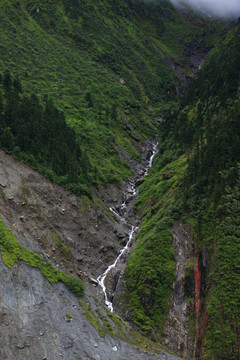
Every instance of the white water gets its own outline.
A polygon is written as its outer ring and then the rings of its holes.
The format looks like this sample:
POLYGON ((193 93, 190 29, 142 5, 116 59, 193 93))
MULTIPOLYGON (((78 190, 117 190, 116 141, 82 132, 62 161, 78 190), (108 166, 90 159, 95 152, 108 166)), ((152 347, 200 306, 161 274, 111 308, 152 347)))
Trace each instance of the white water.
POLYGON ((157 145, 159 144, 157 144, 153 146, 153 153, 151 157, 150 158, 148 167, 150 168, 152 165, 152 163, 153 159, 157 152, 157 145))
MULTIPOLYGON (((135 232, 138 228, 125 222, 125 224, 131 226, 131 229, 128 235, 128 241, 124 248, 120 250, 119 254, 114 263, 109 266, 102 275, 100 275, 97 279, 98 282, 101 287, 104 294, 105 302, 106 305, 111 312, 113 312, 113 307, 112 302, 108 299, 106 286, 105 285, 105 280, 109 272, 115 267, 122 256, 128 249, 131 242, 133 238, 135 232)), ((157 144, 153 146, 153 152, 150 158, 144 176, 148 173, 149 169, 152 165, 152 163, 153 159, 157 152, 157 144)), ((138 195, 137 194, 137 190, 136 192, 135 184, 131 181, 130 180, 129 185, 131 189, 131 193, 130 197, 138 195)), ((123 219, 115 208, 110 207, 110 211, 120 219, 125 220, 123 219)), ((126 209, 127 207, 126 203, 127 199, 121 204, 119 213, 120 212, 121 214, 121 210, 126 209)))
POLYGON ((112 213, 118 217, 119 217, 119 215, 111 206, 109 209, 112 213))
POLYGON ((113 308, 112 304, 109 300, 107 296, 106 287, 104 283, 105 281, 105 279, 110 270, 116 266, 119 260, 125 251, 129 248, 129 244, 131 243, 133 236, 134 233, 137 228, 133 226, 129 234, 129 239, 127 243, 123 249, 121 249, 119 254, 114 263, 108 267, 104 273, 97 278, 97 280, 102 288, 105 298, 105 303, 111 312, 113 312, 113 308))

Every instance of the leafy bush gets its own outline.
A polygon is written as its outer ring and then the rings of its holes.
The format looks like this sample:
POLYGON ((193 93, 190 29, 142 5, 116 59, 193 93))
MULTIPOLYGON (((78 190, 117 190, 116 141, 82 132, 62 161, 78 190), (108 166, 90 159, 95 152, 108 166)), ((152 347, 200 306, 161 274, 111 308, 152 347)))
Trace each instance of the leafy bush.
POLYGON ((84 293, 84 291, 83 282, 79 279, 74 276, 75 275, 70 275, 65 277, 64 278, 64 282, 69 289, 71 291, 78 297, 82 297, 84 293))

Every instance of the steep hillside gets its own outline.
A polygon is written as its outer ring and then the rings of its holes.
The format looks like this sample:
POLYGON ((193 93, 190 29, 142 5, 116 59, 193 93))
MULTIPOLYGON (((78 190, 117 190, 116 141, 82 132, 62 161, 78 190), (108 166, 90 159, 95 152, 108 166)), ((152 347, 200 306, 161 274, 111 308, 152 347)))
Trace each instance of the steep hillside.
POLYGON ((240 50, 240 28, 238 24, 209 55, 198 75, 191 83, 179 105, 174 106, 171 113, 166 111, 160 128, 159 151, 152 170, 140 189, 140 196, 136 206, 140 214, 144 216, 136 248, 130 257, 126 272, 125 299, 120 298, 118 302, 123 312, 144 332, 155 338, 162 332, 166 344, 176 351, 190 359, 238 359, 240 354, 239 337, 239 253, 239 157, 240 135, 239 130, 240 108, 239 97, 240 75, 239 60, 240 50), (171 296, 171 286, 175 273, 174 294, 171 296), (174 271, 173 259, 175 250, 176 266, 174 271), (174 246, 172 250, 172 237, 174 246))
POLYGON ((239 137, 237 124, 239 111, 238 52, 239 27, 233 30, 223 44, 216 48, 184 96, 184 86, 199 68, 205 55, 225 32, 228 26, 197 15, 188 9, 180 13, 166 0, 91 1, 69 0, 20 1, 5 0, 0 3, 0 72, 0 176, 0 218, 1 280, 0 311, 1 341, 0 356, 9 360, 26 358, 30 353, 36 358, 77 359, 165 359, 174 360, 179 358, 167 352, 162 343, 181 356, 192 358, 220 358, 219 352, 232 360, 237 352, 239 328, 237 321, 238 262, 231 268, 231 252, 239 251, 217 240, 238 236, 235 212, 226 218, 232 201, 238 205, 237 170, 239 137), (128 239, 131 226, 138 232, 138 241, 131 255, 123 278, 129 249, 120 260, 120 268, 110 274, 106 292, 116 309, 132 326, 103 307, 104 293, 97 278, 117 257, 128 239), (157 136, 159 149, 152 168, 147 176, 157 136), (228 302, 224 294, 231 298, 231 314, 227 310, 228 302), (222 291, 226 281, 229 286, 226 293, 222 291), (140 183, 139 197, 133 209, 140 183), (221 143, 228 150, 221 153, 221 143), (214 311, 216 303, 219 311, 214 311))
MULTIPOLYGON (((20 83, 24 96, 20 101, 39 108, 38 101, 45 106, 47 96, 64 115, 68 124, 76 132, 78 148, 73 164, 73 168, 60 169, 60 166, 46 168, 46 161, 51 165, 43 145, 42 154, 36 155, 36 149, 29 150, 21 158, 36 166, 46 175, 62 184, 69 185, 73 182, 72 188, 77 192, 84 194, 91 185, 98 187, 112 182, 119 183, 121 179, 127 179, 131 174, 128 164, 121 161, 118 152, 119 147, 130 154, 133 159, 140 160, 140 148, 145 139, 155 136, 157 124, 152 118, 154 107, 172 99, 181 88, 181 82, 174 72, 173 68, 190 77, 192 64, 190 58, 193 45, 196 53, 201 56, 212 46, 224 27, 211 21, 200 20, 196 16, 186 17, 181 16, 168 1, 131 1, 127 2, 117 1, 84 1, 44 1, 40 4, 36 1, 5 1, 0 4, 1 18, 1 46, 0 68, 2 72, 7 71, 12 74, 16 84, 20 83), (25 96, 34 94, 39 98, 26 100, 25 96)), ((17 132, 13 129, 13 136, 9 150, 19 156, 19 143, 15 138, 17 132)), ((54 161, 58 162, 70 152, 66 149, 65 155, 53 144, 56 154, 54 161)), ((9 101, 15 102, 13 95, 11 99, 1 101, 8 106, 9 101)), ((11 127, 11 123, 5 121, 2 128, 11 127)), ((20 150, 25 152, 23 144, 20 150)), ((6 148, 3 140, 2 146, 6 148)))
MULTIPOLYGON (((96 199, 96 203, 83 200, 60 187, 52 184, 37 172, 18 162, 1 150, 0 155, 0 218, 0 241, 1 257, 0 264, 1 272, 0 287, 1 291, 0 298, 0 357, 7 360, 24 359, 29 356, 35 359, 51 358, 69 360, 84 359, 119 359, 161 359, 176 360, 180 358, 170 354, 161 346, 133 331, 129 325, 102 306, 100 301, 102 297, 94 279, 105 270, 106 264, 113 262, 122 246, 116 231, 114 218, 105 204, 96 199)), ((121 195, 121 191, 112 185, 104 195, 114 204, 121 195)))

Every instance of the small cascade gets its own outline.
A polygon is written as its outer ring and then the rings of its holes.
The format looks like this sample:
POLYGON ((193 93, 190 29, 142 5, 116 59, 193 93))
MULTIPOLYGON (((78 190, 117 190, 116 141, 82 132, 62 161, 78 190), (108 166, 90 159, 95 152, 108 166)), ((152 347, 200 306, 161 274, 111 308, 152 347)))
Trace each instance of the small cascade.
POLYGON ((153 159, 157 152, 157 149, 158 143, 157 143, 153 145, 152 154, 150 158, 144 174, 145 177, 148 174, 149 170, 152 166, 153 159))
POLYGON ((119 217, 119 215, 116 210, 115 208, 110 207, 109 209, 112 213, 118 217, 119 217))
POLYGON ((118 262, 124 253, 128 249, 133 237, 134 233, 137 229, 137 227, 132 226, 131 230, 129 234, 129 239, 127 243, 123 249, 121 249, 119 254, 114 263, 107 268, 104 273, 97 278, 98 283, 99 283, 102 288, 104 295, 105 299, 105 303, 108 308, 111 312, 113 312, 113 308, 112 303, 108 298, 105 284, 104 284, 106 277, 110 271, 112 269, 116 266, 118 262))
POLYGON ((159 144, 157 144, 153 146, 153 153, 150 158, 148 166, 149 169, 152 165, 152 163, 153 159, 157 152, 157 145, 159 144))
MULTIPOLYGON (((120 250, 119 254, 113 264, 112 264, 106 269, 104 273, 97 278, 98 283, 101 287, 104 294, 105 303, 109 310, 113 313, 113 306, 111 301, 109 300, 105 283, 106 278, 111 270, 116 267, 118 263, 123 255, 129 248, 136 232, 138 231, 138 227, 132 225, 127 222, 125 217, 128 213, 131 204, 129 204, 130 200, 134 199, 138 194, 136 187, 137 179, 136 181, 130 180, 127 186, 127 193, 124 198, 121 205, 114 207, 109 207, 110 210, 117 218, 118 223, 124 224, 127 228, 131 229, 128 234, 128 240, 125 246, 120 250)), ((157 152, 157 144, 154 144, 152 150, 152 154, 146 166, 146 169, 143 176, 147 175, 147 174, 152 164, 153 159, 157 152)))

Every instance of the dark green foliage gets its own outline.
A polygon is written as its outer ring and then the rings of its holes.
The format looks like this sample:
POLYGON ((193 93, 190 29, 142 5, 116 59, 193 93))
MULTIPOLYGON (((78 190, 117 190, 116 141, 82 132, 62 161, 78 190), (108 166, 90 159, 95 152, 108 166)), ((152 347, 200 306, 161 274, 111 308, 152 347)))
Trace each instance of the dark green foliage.
POLYGON ((238 58, 240 51, 240 45, 239 41, 240 33, 240 27, 237 26, 228 34, 224 42, 222 42, 210 52, 205 63, 194 81, 190 85, 188 91, 186 92, 184 101, 189 103, 193 100, 206 100, 210 97, 214 98, 216 95, 222 103, 225 100, 229 98, 234 98, 239 88, 239 81, 240 65, 238 58))
POLYGON ((174 259, 172 247, 172 236, 171 231, 167 229, 167 226, 161 226, 165 219, 158 221, 158 226, 144 236, 140 233, 139 243, 137 247, 130 257, 126 273, 127 283, 126 287, 129 298, 127 306, 131 309, 131 319, 135 325, 139 327, 141 331, 149 335, 151 334, 153 329, 156 331, 161 330, 164 323, 165 316, 167 312, 167 305, 172 283, 174 278, 174 259))
POLYGON ((169 299, 174 278, 174 270, 175 266, 174 255, 172 245, 172 234, 169 228, 173 223, 173 218, 177 216, 178 208, 179 205, 176 200, 176 191, 185 169, 186 165, 186 157, 176 158, 174 154, 169 154, 168 160, 172 159, 171 164, 170 162, 164 167, 162 158, 158 154, 154 160, 154 165, 146 179, 140 188, 140 195, 135 207, 143 216, 141 228, 137 238, 137 245, 130 256, 125 275, 126 283, 124 306, 130 311, 131 316, 131 320, 141 331, 156 340, 160 338, 168 308, 169 299))
POLYGON ((233 185, 238 177, 237 164, 240 160, 239 152, 240 144, 240 129, 239 125, 240 113, 240 105, 238 100, 230 100, 223 106, 216 106, 213 102, 211 111, 208 110, 211 105, 207 102, 204 109, 198 110, 195 120, 195 128, 199 127, 202 133, 196 132, 198 136, 194 148, 193 154, 189 163, 187 176, 185 180, 186 190, 186 195, 191 199, 209 196, 210 199, 217 202, 223 193, 226 185, 233 185), (200 123, 200 127, 198 123, 198 118, 201 118, 200 123))
MULTIPOLYGON (((62 111, 67 122, 77 135, 77 149, 81 148, 81 154, 77 154, 77 164, 68 140, 63 141, 69 145, 60 148, 62 137, 46 146, 54 150, 51 155, 42 150, 37 138, 35 146, 27 137, 25 126, 18 124, 19 136, 14 133, 14 140, 6 128, 3 141, 5 148, 7 141, 10 150, 21 156, 26 161, 36 167, 36 163, 50 161, 49 170, 43 164, 44 172, 48 177, 68 186, 77 193, 90 196, 90 186, 101 187, 110 182, 120 183, 122 179, 127 179, 131 174, 129 166, 120 160, 116 145, 122 147, 135 159, 140 161, 140 146, 142 141, 153 136, 156 132, 156 124, 152 120, 152 113, 149 109, 168 100, 168 90, 176 96, 176 87, 181 88, 180 82, 166 61, 166 58, 180 62, 188 69, 188 60, 182 48, 182 38, 189 44, 199 42, 201 33, 215 34, 221 28, 212 21, 197 20, 196 16, 185 18, 180 15, 168 1, 95 1, 66 0, 18 1, 8 0, 0 3, 1 22, 0 20, 1 44, 0 66, 3 71, 7 69, 16 76, 12 86, 19 93, 30 94, 25 106, 33 108, 32 94, 36 94, 39 99, 44 113, 50 111, 45 118, 58 116, 60 122, 62 111), (37 159, 34 153, 32 158, 21 146, 41 153, 41 159, 37 159), (59 112, 52 110, 51 98, 59 112), (72 161, 60 161, 64 158, 72 157, 72 161), (48 97, 47 104, 42 100, 47 93, 48 97), (12 148, 16 140, 22 144, 12 148)), ((214 40, 210 41, 208 36, 204 36, 203 47, 211 45, 214 40)), ((7 75, 3 78, 5 89, 12 85, 7 75)), ((55 130, 54 126, 46 127, 46 132, 49 138, 55 130)))
POLYGON ((240 309, 240 235, 239 231, 240 221, 240 181, 238 181, 234 187, 227 187, 224 196, 223 196, 217 209, 217 216, 215 229, 213 233, 206 232, 204 234, 206 242, 210 241, 210 247, 213 236, 215 241, 214 252, 214 266, 209 275, 211 286, 207 300, 206 309, 208 316, 208 321, 205 336, 205 359, 228 359, 232 360, 237 359, 240 355, 240 321, 239 317, 240 309))
MULTIPOLYGON (((198 243, 200 255, 200 265, 202 272, 202 310, 205 320, 200 326, 198 338, 198 348, 199 358, 209 359, 238 359, 240 355, 239 343, 240 325, 239 320, 240 304, 239 300, 240 276, 239 215, 240 201, 239 197, 240 187, 239 183, 240 143, 240 105, 239 100, 240 68, 238 60, 240 56, 240 28, 238 24, 209 55, 197 78, 193 81, 176 111, 168 116, 167 120, 162 125, 163 150, 173 148, 173 144, 183 150, 188 152, 188 166, 182 186, 182 214, 187 214, 194 218, 193 226, 198 243)), ((185 287, 189 294, 189 286, 188 281, 192 279, 187 272, 185 287)))
POLYGON ((238 25, 226 38, 222 45, 217 46, 209 55, 196 80, 193 80, 186 92, 185 98, 181 102, 180 107, 175 109, 171 114, 166 114, 165 120, 161 125, 161 139, 168 148, 177 145, 182 150, 193 152, 189 159, 189 165, 187 175, 185 179, 185 188, 186 196, 191 199, 192 207, 194 207, 193 201, 194 197, 199 203, 201 197, 210 196, 212 200, 216 201, 220 198, 224 191, 225 184, 232 185, 238 176, 236 170, 236 166, 240 159, 239 155, 240 139, 239 121, 240 115, 239 94, 240 68, 236 60, 240 55, 239 38, 240 40, 240 29, 238 25), (226 68, 226 74, 222 69, 222 77, 227 77, 220 87, 219 81, 221 74, 218 70, 222 66, 222 62, 227 63, 226 68), (231 53, 232 61, 228 61, 227 53, 231 53), (203 79, 210 79, 211 72, 211 86, 203 79), (206 91, 206 97, 203 95, 206 91))
POLYGON ((64 282, 69 289, 71 291, 78 297, 82 297, 84 292, 83 282, 75 276, 74 275, 70 275, 65 278, 64 277, 64 282))
POLYGON ((50 179, 75 190, 81 189, 79 183, 88 184, 88 173, 90 166, 88 160, 83 156, 74 131, 66 124, 63 114, 56 109, 52 101, 45 97, 42 105, 37 96, 33 95, 29 96, 24 96, 21 92, 21 85, 19 81, 15 79, 12 81, 10 74, 6 73, 3 78, 3 87, 0 100, 2 105, 1 109, 0 132, 0 144, 3 149, 14 154, 19 159, 37 169, 50 179))
MULTIPOLYGON (((179 106, 169 101, 168 92, 174 100, 177 86, 181 91, 181 83, 168 65, 168 61, 179 63, 189 72, 189 61, 184 51, 195 46, 204 50, 211 47, 224 26, 198 18, 189 12, 184 17, 176 11, 169 1, 101 0, 92 1, 69 0, 17 1, 8 0, 0 3, 1 56, 0 65, 2 71, 9 70, 15 75, 15 80, 7 72, 1 77, 0 102, 0 138, 2 146, 49 177, 80 195, 90 196, 90 186, 100 187, 114 181, 118 184, 132 174, 128 165, 120 159, 117 148, 125 149, 136 161, 141 159, 141 143, 156 134, 157 122, 152 121, 154 107, 166 112, 161 127, 159 156, 155 160, 155 168, 147 177, 140 190, 140 196, 136 208, 144 217, 136 248, 132 254, 127 269, 126 295, 132 320, 144 332, 157 338, 163 326, 174 275, 174 261, 170 228, 175 217, 179 217, 182 211, 191 212, 196 219, 198 235, 201 240, 205 225, 214 218, 217 225, 215 211, 225 190, 226 182, 230 187, 236 184, 239 141, 238 123, 239 113, 238 95, 239 77, 239 39, 235 40, 235 29, 226 41, 222 58, 222 48, 217 48, 216 55, 211 56, 179 106), (187 156, 189 159, 189 168, 179 196, 179 188, 185 173, 187 156), (235 145, 230 144, 232 137, 235 145)), ((230 345, 235 352, 239 329, 228 313, 222 317, 214 313, 214 300, 219 289, 215 287, 213 301, 208 303, 209 327, 205 337, 207 358, 219 358, 219 344, 223 343, 224 333, 218 331, 224 321, 232 326, 227 346, 221 348, 224 355, 232 356, 229 351, 230 345), (213 327, 214 344, 210 339, 210 331, 213 327)), ((1 247, 4 262, 10 266, 19 259, 26 261, 30 266, 38 266, 51 282, 61 280, 78 294, 82 294, 82 287, 77 280, 53 269, 50 264, 43 264, 38 256, 27 251, 15 243, 5 241, 1 247)), ((228 301, 222 292, 220 301, 226 313, 228 301)), ((207 242, 208 250, 213 250, 212 238, 213 231, 207 242)), ((236 300, 234 296, 232 311, 236 315, 236 300)), ((224 251, 216 255, 224 262, 224 251)), ((89 318, 96 324, 95 318, 90 314, 89 318)), ((209 294, 212 287, 209 281, 209 294)), ((67 250, 60 245, 61 251, 67 250)))
MULTIPOLYGON (((158 337, 164 324, 165 314, 174 275, 174 264, 169 227, 173 218, 187 215, 194 219, 192 223, 198 241, 202 282, 201 286, 202 310, 205 314, 205 322, 200 324, 197 351, 199 358, 214 359, 237 359, 239 355, 239 291, 240 285, 239 258, 239 183, 240 143, 239 66, 236 62, 240 55, 239 47, 240 35, 238 27, 227 36, 223 44, 218 46, 208 58, 198 77, 188 89, 185 97, 177 104, 168 104, 163 108, 164 120, 160 126, 159 153, 154 160, 154 166, 140 188, 140 195, 135 207, 144 216, 141 229, 138 236, 138 243, 129 260, 126 272, 126 284, 125 305, 130 312, 132 321, 144 332, 153 337, 158 337), (230 64, 226 70, 227 74, 217 72, 221 62, 230 64), (219 75, 224 81, 224 86, 219 86, 219 75), (207 80, 212 72, 213 71, 210 86, 207 80), (233 58, 229 62, 228 50, 233 58)), ((187 296, 191 297, 194 290, 194 262, 190 262, 185 275, 185 289, 187 296)))
MULTIPOLYGON (((193 154, 190 158, 187 176, 185 180, 186 188, 186 196, 191 199, 192 205, 194 199, 199 202, 203 203, 203 198, 213 201, 217 203, 224 192, 226 185, 233 186, 238 176, 237 165, 240 161, 239 149, 240 147, 240 129, 239 125, 240 113, 239 95, 240 67, 234 62, 229 62, 225 72, 229 73, 223 86, 219 86, 218 81, 218 75, 212 81, 212 85, 215 86, 215 97, 210 97, 205 100, 197 100, 193 106, 183 109, 182 113, 186 112, 185 121, 182 117, 177 121, 181 122, 180 128, 184 130, 186 126, 191 128, 192 137, 190 142, 193 147, 193 154), (224 92, 228 87, 231 91, 224 92)), ((240 56, 240 47, 238 46, 240 38, 240 26, 228 35, 222 46, 218 47, 209 58, 202 72, 208 78, 209 69, 219 68, 221 61, 226 61, 226 51, 230 52, 234 60, 240 56)), ((205 84, 206 91, 209 91, 209 86, 205 84)), ((200 89, 197 85, 196 89, 200 89)))

